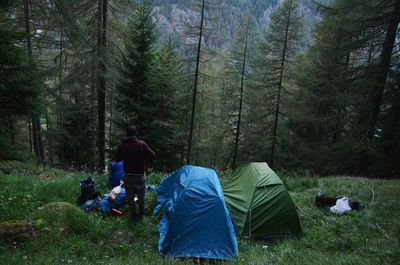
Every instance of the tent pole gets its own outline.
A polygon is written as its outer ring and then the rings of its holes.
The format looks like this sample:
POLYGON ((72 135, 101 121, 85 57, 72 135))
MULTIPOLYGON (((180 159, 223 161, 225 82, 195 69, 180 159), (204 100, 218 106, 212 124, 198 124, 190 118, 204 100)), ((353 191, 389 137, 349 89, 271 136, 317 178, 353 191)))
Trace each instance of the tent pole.
POLYGON ((249 245, 251 245, 251 226, 252 214, 252 210, 250 207, 250 211, 249 218, 250 218, 249 225, 249 236, 248 234, 249 240, 249 245))

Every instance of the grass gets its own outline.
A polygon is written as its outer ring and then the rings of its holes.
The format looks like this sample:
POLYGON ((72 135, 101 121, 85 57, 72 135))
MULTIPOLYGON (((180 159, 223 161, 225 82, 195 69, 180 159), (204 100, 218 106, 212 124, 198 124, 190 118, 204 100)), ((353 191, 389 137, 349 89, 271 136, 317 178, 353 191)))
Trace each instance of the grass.
MULTIPOLYGON (((95 212, 87 214, 74 206, 79 192, 79 180, 88 175, 83 172, 76 172, 51 169, 44 171, 28 164, 13 162, 1 162, 0 167, 0 213, 0 222, 11 220, 31 220, 37 231, 32 239, 18 244, 10 243, 0 244, 0 264, 181 264, 194 264, 189 260, 163 260, 158 257, 157 250, 158 233, 156 228, 159 218, 153 218, 150 214, 155 201, 155 194, 149 192, 146 199, 147 213, 144 222, 137 224, 130 223, 125 214, 121 217, 105 217, 95 212), (64 202, 60 204, 55 203, 48 205, 53 202, 64 202)), ((400 180, 381 180, 340 176, 317 178, 299 176, 281 175, 298 207, 303 230, 303 237, 276 242, 263 242, 239 240, 240 255, 237 260, 226 264, 400 264, 400 180), (332 214, 326 209, 319 209, 314 206, 314 199, 317 192, 335 196, 345 196, 364 204, 364 209, 340 217, 332 214)), ((99 190, 104 193, 109 191, 106 185, 107 177, 97 175, 95 179, 99 190)), ((149 182, 158 183, 163 175, 157 174, 149 177, 149 182)))

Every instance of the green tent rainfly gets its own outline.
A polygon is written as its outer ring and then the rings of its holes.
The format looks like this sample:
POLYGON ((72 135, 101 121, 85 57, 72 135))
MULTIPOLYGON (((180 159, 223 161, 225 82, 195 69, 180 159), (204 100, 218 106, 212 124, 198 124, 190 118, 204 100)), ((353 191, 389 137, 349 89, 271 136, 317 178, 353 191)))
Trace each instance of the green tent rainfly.
POLYGON ((235 171, 232 177, 223 187, 225 200, 227 206, 234 221, 239 236, 250 236, 256 238, 271 238, 301 234, 301 228, 299 219, 295 205, 282 181, 276 173, 264 162, 262 163, 251 163, 241 167, 235 171))

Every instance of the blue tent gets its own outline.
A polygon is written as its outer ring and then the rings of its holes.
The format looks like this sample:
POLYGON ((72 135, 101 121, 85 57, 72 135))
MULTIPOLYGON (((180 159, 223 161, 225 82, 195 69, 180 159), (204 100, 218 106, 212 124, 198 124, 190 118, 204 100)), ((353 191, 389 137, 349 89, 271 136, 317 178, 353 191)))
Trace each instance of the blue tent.
POLYGON ((192 257, 212 259, 224 259, 233 260, 238 254, 238 247, 232 221, 224 201, 223 192, 216 173, 213 169, 191 166, 184 166, 163 180, 158 189, 157 198, 157 205, 153 212, 155 216, 160 210, 164 209, 165 215, 158 225, 160 234, 160 238, 158 247, 160 255, 172 257, 192 257))

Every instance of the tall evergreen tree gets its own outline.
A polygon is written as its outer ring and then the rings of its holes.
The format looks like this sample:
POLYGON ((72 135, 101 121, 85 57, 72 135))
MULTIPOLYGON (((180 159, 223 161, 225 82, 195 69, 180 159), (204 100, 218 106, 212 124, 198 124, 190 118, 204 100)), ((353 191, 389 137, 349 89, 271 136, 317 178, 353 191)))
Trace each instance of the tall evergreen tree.
POLYGON ((140 132, 144 135, 150 134, 150 129, 147 125, 152 106, 152 92, 149 88, 149 72, 155 56, 154 43, 155 45, 155 25, 152 20, 153 12, 149 1, 145 1, 138 5, 129 19, 127 37, 125 44, 125 51, 122 60, 122 64, 118 71, 120 76, 117 88, 119 96, 116 100, 117 107, 121 114, 121 119, 118 124, 122 127, 128 124, 133 123, 137 124, 140 132))
POLYGON ((382 105, 386 84, 387 77, 391 66, 392 53, 394 48, 398 31, 400 20, 400 0, 395 0, 391 1, 371 1, 374 11, 379 11, 379 16, 369 10, 366 13, 368 18, 367 23, 360 23, 360 26, 369 26, 373 32, 381 31, 383 29, 384 33, 380 47, 379 46, 380 51, 377 63, 372 65, 369 78, 370 85, 366 95, 366 99, 362 106, 360 113, 358 122, 361 131, 366 131, 365 138, 365 146, 360 152, 359 158, 358 171, 363 171, 370 163, 370 147, 369 145, 373 139, 375 131, 382 105))
POLYGON ((245 27, 244 36, 241 36, 242 40, 238 40, 244 44, 242 52, 243 56, 241 61, 240 84, 239 104, 237 119, 237 123, 235 135, 235 146, 233 155, 233 159, 232 168, 234 169, 236 168, 237 156, 238 150, 241 125, 243 101, 245 76, 246 72, 246 61, 248 64, 248 49, 250 21, 250 16, 249 16, 245 27))
POLYGON ((96 129, 97 112, 96 87, 98 78, 95 71, 98 67, 97 52, 98 31, 97 23, 91 23, 98 20, 98 1, 57 0, 51 6, 38 1, 34 7, 43 12, 41 19, 42 27, 50 29, 39 34, 36 45, 41 52, 42 69, 48 82, 46 104, 48 129, 46 134, 48 142, 57 147, 54 151, 57 155, 59 164, 95 170, 98 160, 96 153, 97 127, 96 129))
POLYGON ((0 114, 0 149, 2 150, 0 154, 0 159, 16 159, 15 148, 11 145, 15 145, 15 126, 17 121, 32 112, 37 106, 37 100, 40 90, 38 80, 35 78, 37 73, 32 62, 27 59, 27 50, 22 48, 24 43, 25 36, 24 32, 15 27, 14 22, 15 18, 12 11, 13 4, 9 1, 0 1, 0 15, 2 19, 0 26, 0 34, 1 38, 0 47, 0 114))
POLYGON ((186 82, 184 82, 182 71, 182 66, 177 53, 174 49, 171 41, 168 41, 157 51, 149 73, 151 80, 149 80, 149 88, 152 92, 153 101, 150 115, 152 119, 147 121, 149 129, 145 139, 154 146, 159 158, 156 165, 157 168, 165 171, 171 171, 180 165, 180 159, 181 154, 179 151, 185 142, 184 120, 180 117, 184 117, 186 110, 182 101, 185 99, 186 82))
POLYGON ((105 121, 106 93, 106 58, 107 35, 108 15, 108 0, 98 0, 98 4, 97 25, 98 38, 97 43, 97 56, 98 64, 96 74, 97 72, 97 92, 98 126, 98 170, 105 170, 105 121))
POLYGON ((269 151, 269 156, 268 160, 271 166, 274 166, 275 152, 278 140, 278 128, 281 115, 281 108, 285 82, 288 81, 290 65, 293 58, 298 51, 301 39, 300 30, 302 23, 302 16, 300 8, 299 1, 295 0, 284 0, 278 7, 275 12, 271 14, 271 20, 269 26, 264 35, 260 48, 260 52, 259 65, 264 68, 264 76, 263 85, 269 92, 271 97, 266 104, 270 104, 274 106, 274 110, 272 126, 272 139, 269 151))
MULTIPOLYGON (((39 164, 44 162, 44 149, 42 139, 42 132, 41 126, 40 115, 37 111, 33 111, 32 116, 32 121, 33 143, 35 152, 37 159, 37 163, 39 164)), ((33 58, 32 37, 30 21, 31 19, 30 10, 30 6, 28 0, 24 0, 24 9, 25 21, 26 41, 27 55, 29 64, 33 64, 33 58)))
POLYGON ((192 107, 190 123, 189 135, 188 139, 187 162, 189 165, 191 161, 191 152, 193 136, 194 126, 195 122, 196 104, 197 93, 198 88, 199 70, 200 63, 201 57, 201 52, 202 40, 204 32, 203 30, 204 24, 205 4, 205 0, 202 0, 201 9, 201 14, 199 24, 198 40, 196 56, 196 62, 195 73, 193 89, 192 103, 192 107))
POLYGON ((116 99, 118 114, 121 119, 119 125, 123 126, 131 123, 137 125, 139 129, 139 134, 156 152, 159 159, 155 165, 158 169, 169 170, 176 168, 180 161, 180 148, 183 144, 184 136, 183 122, 181 118, 184 114, 182 107, 183 90, 186 84, 182 79, 181 66, 177 54, 174 50, 170 41, 165 43, 158 50, 154 47, 156 39, 155 34, 155 25, 152 19, 153 13, 150 2, 145 1, 138 6, 128 23, 128 37, 125 45, 126 49, 122 66, 119 70, 120 76, 117 88, 118 95, 116 99))
MULTIPOLYGON (((320 173, 359 173, 373 172, 367 168, 383 166, 375 166, 382 156, 376 148, 379 142, 370 126, 371 119, 377 119, 372 115, 373 105, 380 111, 382 105, 377 101, 371 105, 371 94, 376 99, 383 90, 377 90, 377 83, 382 84, 382 76, 378 78, 380 72, 389 70, 392 53, 385 50, 383 46, 387 45, 388 35, 397 5, 396 1, 378 1, 372 0, 365 4, 355 1, 346 1, 338 0, 331 5, 323 9, 323 21, 317 26, 315 43, 304 57, 299 58, 296 69, 296 83, 299 87, 292 102, 295 110, 291 111, 289 117, 289 132, 291 136, 285 138, 292 143, 287 145, 287 152, 296 158, 295 167, 311 168, 320 173), (386 65, 382 66, 384 60, 386 65)), ((375 120, 373 127, 379 124, 379 120, 375 120)))
POLYGON ((241 128, 243 120, 244 108, 245 102, 244 98, 247 87, 250 61, 252 46, 254 39, 254 29, 255 25, 250 16, 249 13, 247 17, 242 19, 246 22, 238 29, 237 34, 231 48, 230 56, 225 71, 226 90, 223 96, 225 99, 225 111, 230 114, 225 122, 231 136, 229 140, 232 143, 230 147, 232 151, 231 163, 230 167, 235 168, 237 164, 238 157, 239 143, 242 136, 241 128))

